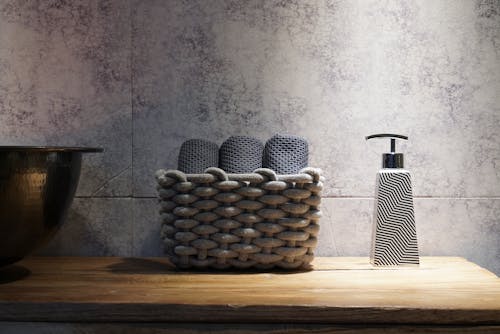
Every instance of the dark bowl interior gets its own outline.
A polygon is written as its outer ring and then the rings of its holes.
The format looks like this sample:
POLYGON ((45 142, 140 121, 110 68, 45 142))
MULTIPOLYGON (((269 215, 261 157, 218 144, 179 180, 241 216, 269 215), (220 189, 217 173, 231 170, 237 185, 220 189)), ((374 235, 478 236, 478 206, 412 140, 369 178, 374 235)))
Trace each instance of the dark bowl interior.
POLYGON ((71 204, 77 187, 80 174, 82 153, 89 152, 102 152, 102 149, 92 148, 64 147, 38 147, 0 146, 0 267, 16 262, 47 242, 57 231, 64 221, 68 209, 71 204))

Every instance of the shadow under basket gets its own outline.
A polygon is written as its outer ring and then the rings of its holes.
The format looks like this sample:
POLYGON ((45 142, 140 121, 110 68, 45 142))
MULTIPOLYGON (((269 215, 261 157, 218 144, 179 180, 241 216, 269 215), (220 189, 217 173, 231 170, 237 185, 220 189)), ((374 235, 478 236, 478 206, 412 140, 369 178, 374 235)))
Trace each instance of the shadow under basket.
POLYGON ((205 174, 186 174, 177 170, 160 170, 156 172, 161 207, 160 211, 162 227, 161 236, 165 246, 165 250, 171 261, 179 268, 250 269, 266 270, 275 268, 290 269, 308 269, 314 257, 321 214, 319 210, 323 180, 318 169, 308 167, 293 175, 277 175, 273 170, 261 168, 249 174, 229 174, 216 167, 206 169, 205 174))

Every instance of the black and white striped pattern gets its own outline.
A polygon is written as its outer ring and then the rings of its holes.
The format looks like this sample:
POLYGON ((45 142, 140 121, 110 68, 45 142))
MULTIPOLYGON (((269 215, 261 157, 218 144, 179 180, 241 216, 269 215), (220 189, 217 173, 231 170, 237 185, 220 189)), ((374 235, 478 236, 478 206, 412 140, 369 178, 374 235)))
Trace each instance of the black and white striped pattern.
POLYGON ((415 221, 414 216, 412 190, 410 175, 407 170, 383 170, 379 172, 377 181, 378 187, 378 196, 376 200, 376 223, 374 227, 371 263, 378 266, 386 266, 410 264, 419 265, 419 260, 415 221))

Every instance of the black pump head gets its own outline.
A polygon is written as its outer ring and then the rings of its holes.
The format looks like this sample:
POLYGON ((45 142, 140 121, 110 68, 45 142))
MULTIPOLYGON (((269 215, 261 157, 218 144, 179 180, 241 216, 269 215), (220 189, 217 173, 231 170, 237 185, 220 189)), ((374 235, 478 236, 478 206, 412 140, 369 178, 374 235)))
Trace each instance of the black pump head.
POLYGON ((383 168, 404 168, 404 157, 402 153, 396 153, 396 139, 408 140, 407 136, 395 134, 376 134, 365 137, 366 141, 373 138, 390 138, 391 142, 390 147, 390 153, 383 153, 383 168))

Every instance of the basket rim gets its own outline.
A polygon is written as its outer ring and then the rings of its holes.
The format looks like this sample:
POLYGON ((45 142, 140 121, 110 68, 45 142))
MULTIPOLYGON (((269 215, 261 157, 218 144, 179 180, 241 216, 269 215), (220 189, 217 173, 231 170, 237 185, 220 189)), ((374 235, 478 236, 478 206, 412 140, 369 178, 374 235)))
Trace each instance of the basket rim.
POLYGON ((155 174, 156 178, 159 183, 163 183, 164 178, 169 177, 181 182, 210 183, 218 181, 233 181, 259 183, 270 181, 277 181, 297 183, 310 183, 324 180, 321 169, 312 167, 307 167, 303 169, 297 174, 276 174, 272 169, 264 168, 257 169, 252 173, 239 174, 231 173, 227 173, 222 169, 215 167, 210 167, 205 170, 205 173, 197 174, 187 174, 179 170, 173 169, 166 170, 162 169, 158 170, 155 174))

